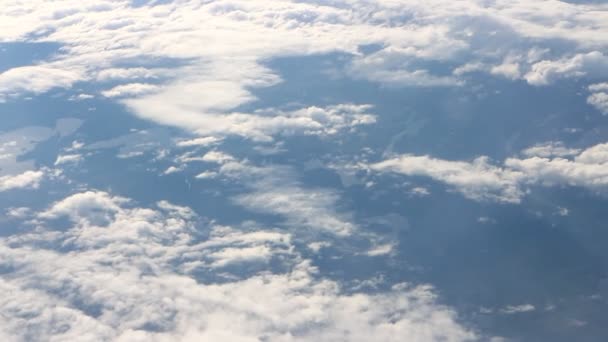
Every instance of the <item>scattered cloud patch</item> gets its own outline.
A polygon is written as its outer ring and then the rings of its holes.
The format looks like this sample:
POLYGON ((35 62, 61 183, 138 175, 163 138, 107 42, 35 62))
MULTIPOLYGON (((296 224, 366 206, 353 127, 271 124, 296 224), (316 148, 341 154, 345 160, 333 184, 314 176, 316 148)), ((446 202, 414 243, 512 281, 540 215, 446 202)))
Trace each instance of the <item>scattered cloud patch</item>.
POLYGON ((592 51, 587 53, 576 54, 575 56, 563 58, 558 60, 542 60, 532 65, 531 69, 524 77, 529 84, 536 85, 547 85, 553 83, 559 79, 564 78, 580 78, 588 76, 594 79, 598 77, 604 77, 608 76, 608 56, 598 51, 592 51))
POLYGON ((339 194, 332 190, 323 188, 306 188, 298 181, 295 171, 290 167, 278 165, 257 166, 247 161, 240 161, 231 156, 219 151, 211 151, 203 157, 206 161, 216 163, 220 166, 217 170, 208 170, 197 176, 197 178, 210 178, 218 175, 240 183, 248 187, 249 192, 239 195, 234 198, 235 203, 253 211, 281 216, 286 219, 286 225, 295 229, 306 228, 313 232, 326 232, 341 236, 348 236, 356 229, 356 225, 352 223, 347 213, 340 213, 337 209, 340 199, 339 194))
POLYGON ((587 103, 594 107, 604 115, 608 115, 608 83, 600 83, 598 84, 594 84, 589 86, 589 91, 592 92, 587 99, 587 103))
POLYGON ((83 77, 76 67, 71 70, 67 70, 57 65, 38 65, 36 66, 26 66, 10 69, 0 73, 0 100, 26 93, 40 94, 55 88, 68 88, 83 77))
POLYGON ((208 137, 202 137, 186 140, 182 140, 177 142, 176 145, 179 147, 204 146, 203 147, 215 145, 223 140, 220 138, 215 137, 211 136, 206 136, 208 137))
POLYGON ((76 164, 83 160, 83 156, 79 154, 66 154, 64 155, 59 155, 56 160, 54 164, 56 166, 66 164, 76 164))
POLYGON ((156 85, 141 83, 132 83, 128 84, 119 85, 108 90, 102 92, 103 96, 112 98, 115 97, 129 97, 138 96, 154 92, 158 90, 158 88, 156 85))
POLYGON ((576 155, 580 153, 580 149, 566 148, 562 142, 546 142, 548 143, 538 144, 522 151, 522 154, 527 157, 539 157, 543 158, 558 157, 565 157, 572 156, 576 155))
POLYGON ((526 188, 533 185, 552 186, 559 185, 580 186, 599 191, 604 191, 608 185, 608 143, 598 144, 582 150, 567 148, 557 142, 532 147, 521 152, 529 158, 522 159, 514 157, 506 159, 502 165, 495 165, 486 157, 479 157, 470 162, 466 161, 452 161, 439 159, 428 156, 402 155, 365 166, 376 172, 391 172, 411 176, 425 176, 446 184, 466 197, 475 200, 482 201, 486 200, 510 203, 519 203, 526 193, 526 188))
POLYGON ((44 171, 26 171, 20 174, 0 176, 0 192, 16 189, 34 189, 38 188, 41 182, 45 175, 44 171))
POLYGON ((521 304, 523 305, 509 306, 508 306, 500 310, 501 313, 508 314, 515 314, 522 313, 531 312, 536 310, 535 306, 530 304, 521 304))
POLYGON ((393 172, 411 176, 426 176, 438 181, 448 184, 468 198, 476 200, 492 200, 515 203, 519 202, 522 193, 518 186, 518 180, 521 176, 519 173, 492 165, 487 157, 480 157, 471 162, 441 160, 427 156, 402 155, 385 161, 370 165, 372 170, 383 172, 393 172))

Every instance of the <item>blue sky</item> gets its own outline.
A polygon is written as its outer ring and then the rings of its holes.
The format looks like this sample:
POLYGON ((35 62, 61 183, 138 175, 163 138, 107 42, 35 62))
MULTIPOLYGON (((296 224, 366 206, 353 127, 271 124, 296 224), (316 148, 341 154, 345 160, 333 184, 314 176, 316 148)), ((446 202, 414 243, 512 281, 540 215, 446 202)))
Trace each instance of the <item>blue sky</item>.
POLYGON ((538 0, 516 1, 437 0, 315 1, 13 1, 9 0, 0 7, 0 279, 0 340, 14 341, 604 341, 608 335, 604 320, 608 307, 606 234, 608 169, 608 7, 600 2, 538 0))

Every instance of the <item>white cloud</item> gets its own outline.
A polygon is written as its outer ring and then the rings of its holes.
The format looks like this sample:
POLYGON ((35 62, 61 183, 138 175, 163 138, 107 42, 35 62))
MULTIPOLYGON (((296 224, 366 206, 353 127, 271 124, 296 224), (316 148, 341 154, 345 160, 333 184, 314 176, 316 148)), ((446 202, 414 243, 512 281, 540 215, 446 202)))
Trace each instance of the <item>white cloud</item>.
POLYGON ((487 157, 480 157, 471 162, 442 160, 426 156, 404 155, 378 163, 369 166, 374 170, 383 172, 389 171, 412 176, 426 176, 447 184, 453 187, 467 197, 476 200, 494 200, 508 202, 519 202, 522 193, 518 186, 518 181, 521 175, 517 172, 495 166, 490 163, 487 157))
POLYGON ((411 194, 417 196, 425 197, 430 195, 430 191, 427 188, 423 187, 415 187, 409 190, 410 195, 411 194))
POLYGON ((233 98, 235 92, 222 88, 227 85, 208 84, 203 88, 196 90, 196 85, 189 85, 186 93, 173 94, 174 90, 124 102, 139 116, 163 124, 179 127, 200 135, 218 136, 237 135, 257 141, 272 141, 274 135, 317 135, 324 136, 336 134, 341 131, 353 129, 358 126, 371 124, 375 122, 375 117, 365 112, 371 108, 366 105, 360 105, 342 104, 323 108, 315 107, 310 107, 288 112, 271 109, 258 111, 252 114, 244 113, 236 113, 222 114, 222 111, 250 100, 249 95, 244 92, 233 98), (195 91, 200 91, 202 95, 196 95, 195 91), (211 94, 206 94, 209 90, 213 90, 211 94), (223 94, 215 94, 216 91, 223 94))
POLYGON ((512 306, 508 306, 500 310, 502 313, 507 314, 514 314, 535 311, 535 306, 530 304, 521 304, 523 305, 512 306))
POLYGON ((41 181, 45 175, 43 171, 26 171, 20 174, 0 176, 0 192, 5 191, 16 189, 23 189, 21 188, 30 189, 34 189, 39 187, 41 181))
POLYGON ((389 243, 387 244, 377 245, 372 247, 372 248, 365 253, 366 255, 371 256, 378 256, 389 255, 393 253, 395 248, 394 244, 389 243))
POLYGON ((234 157, 223 152, 214 150, 214 151, 207 152, 202 158, 201 160, 212 163, 223 164, 227 162, 235 160, 234 159, 234 157))
POLYGON ((183 167, 181 166, 171 166, 167 168, 163 173, 165 175, 176 173, 183 171, 183 167))
POLYGON ((538 144, 522 151, 522 154, 528 157, 534 157, 534 156, 547 158, 550 157, 566 157, 576 155, 580 153, 580 149, 568 148, 564 146, 562 142, 555 142, 547 142, 542 144, 538 144))
POLYGON ((208 137, 201 137, 188 140, 185 140, 179 141, 175 144, 180 147, 201 146, 209 146, 214 145, 220 142, 223 139, 211 136, 206 136, 208 137))
POLYGON ((256 186, 256 191, 249 194, 241 195, 234 199, 237 203, 251 210, 283 216, 287 218, 289 226, 303 227, 315 230, 327 231, 339 235, 349 235, 355 229, 355 225, 339 214, 332 210, 338 204, 339 197, 331 191, 320 189, 306 189, 295 184, 281 184, 281 179, 267 183, 269 179, 256 186))
POLYGON ((213 171, 205 171, 195 176, 195 178, 200 179, 206 179, 215 178, 218 174, 217 172, 213 171))
POLYGON ((561 78, 566 78, 570 77, 579 78, 589 75, 592 79, 595 78, 608 76, 608 57, 598 51, 593 51, 588 53, 578 54, 569 58, 565 58, 557 60, 543 60, 533 64, 530 71, 524 76, 528 83, 535 85, 545 85, 550 84, 561 78))
POLYGON ((246 186, 249 191, 233 198, 236 203, 250 210, 285 217, 287 227, 298 229, 305 228, 313 233, 326 232, 342 236, 350 235, 356 228, 355 224, 351 222, 348 214, 339 212, 336 208, 340 199, 339 195, 333 190, 321 188, 306 189, 297 179, 297 175, 292 168, 279 165, 257 166, 245 160, 241 161, 220 151, 210 151, 202 158, 206 161, 219 164, 217 171, 207 170, 200 174, 196 178, 211 178, 222 176, 232 181, 236 181, 246 186))
MULTIPOLYGON (((422 87, 455 86, 460 85, 463 83, 451 75, 444 76, 431 74, 427 69, 417 69, 411 66, 409 62, 415 57, 416 53, 423 53, 415 48, 410 47, 404 48, 399 48, 389 47, 369 55, 356 58, 351 64, 349 69, 350 75, 393 86, 415 86, 422 87)), ((430 44, 426 47, 433 49, 430 44)), ((442 56, 440 53, 435 56, 442 56)))
POLYGON ((520 78, 521 74, 520 67, 519 63, 506 61, 505 63, 495 66, 491 68, 490 73, 495 75, 499 75, 512 80, 516 80, 520 78))
POLYGON ((5 294, 0 301, 2 335, 7 340, 39 339, 61 341, 88 340, 143 341, 253 341, 263 339, 275 341, 332 341, 339 340, 426 341, 431 340, 462 341, 476 338, 474 333, 457 323, 455 312, 436 303, 433 289, 426 285, 413 286, 397 285, 387 292, 343 294, 338 283, 318 276, 315 267, 298 253, 288 234, 267 230, 250 231, 212 225, 207 238, 199 237, 202 227, 196 225, 197 219, 190 210, 162 201, 156 209, 133 207, 132 201, 100 192, 88 192, 71 196, 56 203, 42 215, 37 228, 23 234, 0 238, 0 265, 11 274, 0 279, 0 287, 5 294), (66 229, 54 230, 45 219, 67 215, 74 223, 66 229), (249 274, 230 274, 230 267, 257 264, 260 270, 249 274), (271 258, 286 266, 285 270, 265 271, 271 258), (111 218, 101 226, 94 221, 99 212, 112 213, 111 218))
MULTIPOLYGON (((102 81, 124 80, 143 79, 156 78, 161 70, 153 70, 141 67, 136 67, 134 68, 114 68, 104 69, 100 71, 97 75, 97 80, 102 81)), ((163 72, 167 72, 164 69, 163 72)))
POLYGON ((471 162, 465 161, 452 161, 439 159, 428 156, 401 155, 367 166, 373 170, 380 172, 391 172, 411 176, 425 176, 446 184, 466 197, 478 201, 489 200, 502 202, 519 203, 526 193, 526 188, 533 185, 552 186, 558 185, 581 186, 597 191, 604 191, 608 186, 608 143, 598 144, 583 150, 566 148, 560 143, 553 142, 548 144, 536 146, 522 151, 528 158, 522 159, 513 157, 506 159, 502 165, 494 165, 490 163, 487 157, 478 157, 471 162))
POLYGON ((560 216, 568 216, 570 212, 568 208, 562 207, 558 207, 557 215, 558 214, 560 216))
POLYGON ((594 107, 604 115, 608 115, 608 83, 599 83, 601 84, 596 84, 589 86, 589 90, 593 93, 587 98, 587 103, 594 107))
POLYGON ((557 158, 552 159, 536 157, 525 159, 508 158, 505 162, 505 166, 511 169, 525 174, 527 182, 539 183, 545 185, 555 185, 564 184, 574 186, 582 186, 594 189, 600 190, 608 185, 608 144, 600 144, 585 150, 573 159, 557 158))
POLYGON ((102 95, 109 97, 132 97, 152 93, 158 90, 157 86, 151 84, 139 83, 131 83, 127 84, 119 85, 108 90, 102 91, 102 95))
POLYGON ((474 72, 482 71, 486 71, 487 70, 487 66, 482 63, 478 62, 469 62, 458 67, 453 70, 453 74, 457 76, 461 76, 462 75, 474 72))
POLYGON ((89 220, 91 219, 98 223, 111 221, 114 215, 120 211, 120 205, 127 202, 127 198, 113 197, 103 192, 90 191, 76 194, 56 203, 48 209, 38 215, 42 219, 54 219, 66 216, 75 222, 85 220, 82 224, 89 224, 89 220))
POLYGON ((17 207, 15 208, 8 208, 6 211, 7 218, 8 217, 19 219, 22 219, 26 217, 30 214, 31 210, 30 208, 26 207, 17 207))
POLYGON ((246 194, 240 195, 235 198, 236 203, 254 211, 278 215, 285 217, 289 226, 299 228, 307 228, 316 231, 324 231, 343 236, 351 234, 357 226, 350 221, 348 215, 337 212, 336 208, 340 199, 337 193, 328 189, 306 189, 297 180, 293 172, 290 168, 279 166, 256 167, 245 162, 232 161, 225 164, 220 168, 220 174, 243 181, 253 190, 246 194))
POLYGON ((55 87, 68 87, 78 81, 95 82, 122 80, 131 82, 105 92, 108 96, 120 96, 130 109, 141 117, 194 131, 208 132, 204 127, 219 127, 218 132, 268 139, 268 130, 299 127, 292 119, 264 120, 231 112, 240 105, 255 100, 252 89, 276 84, 281 78, 262 64, 273 58, 339 52, 353 57, 352 63, 347 59, 340 67, 350 77, 361 78, 394 86, 451 86, 464 84, 458 76, 466 71, 481 70, 515 79, 523 77, 532 84, 547 84, 564 77, 596 77, 607 74, 606 57, 601 53, 608 45, 608 38, 596 32, 608 31, 608 15, 601 5, 587 4, 583 5, 543 0, 491 3, 470 0, 396 1, 373 1, 355 2, 343 0, 327 2, 259 1, 234 0, 229 2, 168 1, 148 6, 131 6, 130 1, 93 0, 80 4, 62 0, 49 5, 43 1, 18 2, 10 1, 0 9, 0 41, 56 42, 63 45, 60 51, 37 65, 10 69, 0 76, 0 93, 44 92, 55 87), (431 71, 428 62, 469 66, 440 74, 431 71), (151 78, 158 80, 158 92, 142 97, 142 92, 152 91, 152 85, 138 82, 151 78), (556 41, 568 42, 574 47, 567 51, 555 48, 556 41), (165 60, 172 62, 159 69, 153 64, 165 60), (376 46, 375 51, 365 52, 363 46, 376 46), (510 56, 518 56, 522 60, 510 61, 510 56))
POLYGON ((67 154, 65 155, 59 155, 56 160, 54 164, 55 166, 70 163, 78 163, 83 160, 83 156, 79 154, 67 154))
POLYGON ((47 65, 41 65, 37 66, 26 66, 14 68, 0 73, 0 99, 21 93, 31 93, 40 94, 57 87, 64 88, 69 87, 76 82, 82 79, 82 74, 77 70, 65 70, 59 66, 47 65))
POLYGON ((589 91, 594 92, 608 91, 608 83, 596 83, 598 84, 593 84, 588 87, 589 91))

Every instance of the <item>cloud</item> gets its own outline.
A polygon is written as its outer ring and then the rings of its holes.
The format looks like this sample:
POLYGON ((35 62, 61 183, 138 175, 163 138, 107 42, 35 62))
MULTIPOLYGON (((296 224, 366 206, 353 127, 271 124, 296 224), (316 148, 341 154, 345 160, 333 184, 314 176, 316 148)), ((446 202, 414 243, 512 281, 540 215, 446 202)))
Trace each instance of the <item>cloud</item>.
POLYGON ((83 159, 82 155, 78 154, 68 154, 64 155, 59 155, 56 160, 54 164, 56 166, 69 163, 79 163, 83 159))
POLYGON ((141 67, 136 67, 134 68, 114 68, 104 69, 100 71, 97 75, 97 80, 102 81, 126 80, 143 79, 147 79, 154 78, 158 77, 160 72, 166 72, 166 70, 160 69, 162 70, 149 69, 141 67))
POLYGON ((601 112, 604 115, 608 115, 608 83, 599 83, 597 84, 591 84, 588 88, 592 93, 587 99, 587 103, 591 105, 601 112))
POLYGON ((560 185, 581 186, 597 191, 604 191, 608 185, 608 143, 594 145, 583 150, 566 148, 561 143, 553 142, 545 145, 539 145, 526 149, 521 153, 529 157, 523 159, 515 157, 507 158, 502 165, 493 165, 486 156, 479 157, 470 162, 466 161, 452 161, 439 159, 428 156, 400 155, 381 162, 361 166, 380 172, 391 172, 411 176, 425 176, 446 184, 466 197, 478 201, 486 200, 510 203, 519 203, 526 193, 526 188, 533 185, 552 186, 560 185))
POLYGON ((530 304, 521 304, 523 305, 512 306, 508 306, 500 310, 502 313, 507 314, 514 314, 535 311, 535 306, 530 304))
POLYGON ((518 181, 521 176, 519 173, 492 165, 487 157, 480 157, 471 162, 442 160, 426 156, 402 155, 370 166, 372 170, 384 172, 389 171, 411 176, 426 176, 449 185, 453 187, 468 198, 476 200, 494 200, 506 202, 519 202, 522 193, 518 186, 518 181))
POLYGON ((518 63, 505 61, 505 63, 492 67, 490 71, 491 74, 498 75, 502 76, 508 79, 515 80, 519 79, 521 75, 520 66, 518 63))
MULTIPOLYGON (((223 96, 234 95, 234 91, 227 90, 226 94, 213 94, 217 91, 223 92, 223 85, 210 84, 205 86, 214 91, 210 94, 199 96, 195 95, 197 85, 193 85, 185 94, 176 94, 164 92, 134 100, 125 101, 126 105, 134 111, 140 117, 163 124, 179 127, 199 135, 208 136, 228 136, 233 135, 240 136, 257 141, 272 141, 274 136, 309 135, 327 136, 362 125, 367 125, 375 122, 375 117, 367 112, 371 106, 363 105, 342 104, 323 108, 317 107, 309 107, 297 110, 286 112, 274 109, 260 110, 253 113, 235 113, 221 114, 222 110, 228 109, 250 100, 249 95, 243 92, 238 97, 229 97, 224 104, 223 96), (213 97, 207 100, 206 96, 213 97)), ((206 89, 199 89, 202 94, 207 93, 206 89)))
POLYGON ((132 97, 154 92, 157 91, 158 87, 154 85, 150 84, 140 83, 131 83, 127 84, 119 85, 108 90, 102 91, 102 95, 110 98, 115 97, 132 97))
POLYGON ((171 166, 167 168, 163 173, 165 175, 176 173, 183 171, 183 167, 182 167, 171 166))
POLYGON ((0 93, 17 95, 29 92, 39 93, 58 87, 69 87, 77 82, 104 82, 120 80, 126 83, 102 92, 124 103, 138 116, 161 123, 203 133, 233 134, 267 140, 270 131, 309 129, 288 115, 273 119, 232 112, 240 105, 254 101, 253 89, 277 84, 282 79, 266 66, 269 60, 289 56, 303 56, 335 52, 347 55, 339 67, 342 75, 388 85, 425 87, 465 85, 462 75, 467 71, 477 70, 513 79, 523 78, 535 85, 549 84, 565 77, 584 77, 593 79, 607 73, 606 57, 601 53, 608 45, 608 38, 596 32, 608 31, 608 16, 601 5, 541 1, 490 3, 470 0, 456 1, 330 1, 297 2, 289 1, 212 1, 201 4, 197 1, 164 1, 133 7, 131 1, 92 0, 78 5, 65 1, 54 2, 52 6, 40 1, 6 3, 0 11, 0 42, 56 42, 63 46, 57 53, 37 64, 6 70, 0 77, 0 93), (156 84, 140 83, 153 78, 156 84), (438 63, 441 68, 429 67, 438 63))
POLYGON ((0 192, 5 191, 16 189, 34 189, 39 187, 41 181, 45 175, 43 171, 34 171, 30 170, 24 172, 20 174, 0 176, 0 192))
POLYGON ((536 145, 528 148, 522 151, 522 154, 528 157, 541 157, 545 158, 552 157, 566 157, 576 155, 580 153, 580 149, 569 148, 565 147, 563 143, 559 142, 547 142, 545 143, 536 145))
POLYGON ((528 183, 538 183, 549 186, 562 184, 573 186, 583 186, 592 189, 600 190, 604 188, 608 185, 608 144, 600 144, 585 150, 580 154, 571 159, 559 158, 546 158, 534 157, 526 159, 509 158, 505 162, 505 166, 513 170, 524 173, 528 183))
POLYGON ((75 70, 68 70, 64 69, 59 66, 47 65, 39 65, 37 66, 26 66, 14 68, 8 70, 0 73, 0 100, 17 95, 21 93, 31 93, 38 94, 43 93, 54 88, 67 88, 76 82, 82 79, 81 71, 75 70))
POLYGON ((569 58, 564 58, 557 60, 543 60, 533 64, 530 71, 524 76, 527 82, 533 85, 547 85, 552 83, 561 78, 580 78, 588 76, 592 79, 608 76, 608 57, 598 51, 594 51, 582 54, 577 54, 569 58))
POLYGON ((222 139, 216 137, 210 136, 206 136, 208 137, 202 137, 186 140, 182 140, 177 142, 176 145, 180 147, 201 146, 208 146, 213 145, 219 143, 222 139))
POLYGON ((425 341, 430 340, 463 341, 477 338, 473 332, 457 323, 457 317, 451 309, 437 303, 432 286, 397 284, 389 291, 372 294, 342 292, 338 283, 318 276, 316 268, 300 255, 288 234, 270 230, 251 231, 216 225, 207 228, 207 233, 200 235, 205 228, 191 210, 162 201, 155 209, 132 206, 132 201, 102 192, 92 191, 71 196, 52 205, 40 218, 36 228, 24 233, 0 239, 0 265, 9 272, 0 281, 0 289, 6 294, 0 301, 2 336, 8 340, 49 339, 60 341, 82 340, 149 341, 192 341, 209 340, 250 341, 261 340, 284 341, 331 341, 340 340, 425 341), (73 223, 67 229, 55 230, 48 220, 50 212, 54 218, 65 214, 73 223), (258 264, 259 270, 248 274, 231 274, 231 267, 241 267, 258 264), (100 227, 90 215, 111 212, 111 218, 100 227), (272 272, 267 271, 270 259, 288 267, 272 272))
MULTIPOLYGON (((444 54, 419 51, 411 46, 398 48, 392 46, 371 54, 355 58, 349 67, 348 72, 353 76, 392 86, 435 87, 455 86, 462 85, 462 81, 449 75, 444 76, 440 75, 435 75, 424 69, 417 69, 411 65, 411 61, 420 53, 424 55, 428 53, 438 57, 448 57, 444 54)), ((425 42, 425 47, 429 49, 433 49, 431 43, 425 42)), ((414 32, 413 37, 418 37, 414 32)))
POLYGON ((202 160, 207 162, 220 164, 224 164, 228 162, 236 160, 230 155, 223 152, 214 150, 214 151, 207 152, 202 158, 202 160))
POLYGON ((11 207, 13 208, 8 208, 6 211, 6 216, 12 218, 21 219, 25 218, 30 215, 31 209, 27 207, 11 207))
POLYGON ((306 189, 297 179, 297 175, 292 168, 280 165, 256 166, 247 161, 240 161, 229 155, 216 151, 212 151, 203 156, 206 161, 216 163, 220 165, 217 171, 208 170, 197 176, 197 178, 209 178, 219 175, 238 182, 248 187, 250 192, 236 196, 233 200, 238 204, 253 211, 281 216, 286 219, 285 224, 289 227, 297 229, 305 228, 315 233, 325 232, 341 236, 351 235, 356 228, 355 224, 351 222, 348 214, 339 212, 336 208, 340 201, 340 196, 333 190, 321 188, 306 189))

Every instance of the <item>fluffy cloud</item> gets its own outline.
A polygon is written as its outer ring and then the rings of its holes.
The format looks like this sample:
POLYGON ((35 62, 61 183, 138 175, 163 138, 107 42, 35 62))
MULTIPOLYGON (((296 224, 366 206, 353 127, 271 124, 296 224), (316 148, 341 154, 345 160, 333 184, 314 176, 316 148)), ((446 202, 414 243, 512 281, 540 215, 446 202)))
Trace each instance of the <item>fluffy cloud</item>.
POLYGON ((608 115, 608 83, 601 83, 597 84, 589 85, 589 90, 593 93, 587 98, 587 102, 598 110, 604 115, 608 115))
POLYGON ((540 183, 546 185, 550 185, 563 184, 575 186, 582 186, 594 189, 600 189, 605 188, 608 184, 608 144, 599 144, 585 150, 572 159, 558 158, 553 159, 536 157, 525 159, 510 158, 505 161, 505 165, 511 169, 516 170, 525 174, 527 182, 540 183))
POLYGON ((506 159, 502 166, 492 165, 486 157, 479 157, 471 162, 465 161, 453 161, 438 159, 427 156, 401 155, 378 163, 368 165, 370 169, 379 172, 390 172, 402 174, 409 176, 425 176, 446 184, 461 193, 468 198, 476 200, 491 200, 503 202, 516 203, 520 202, 526 192, 526 186, 537 185, 550 186, 559 185, 580 186, 595 190, 604 190, 608 185, 608 143, 600 144, 582 150, 565 148, 562 143, 551 143, 544 145, 534 146, 523 151, 524 155, 529 157, 524 159, 514 157, 506 159))
POLYGON ((10 69, 4 72, 0 73, 0 101, 8 97, 22 93, 42 93, 54 88, 60 87, 65 88, 69 87, 74 83, 83 78, 82 73, 75 70, 66 70, 60 66, 48 65, 40 65, 36 66, 27 66, 10 69))
POLYGON ((593 78, 604 77, 608 76, 608 57, 598 51, 593 51, 585 54, 578 54, 572 57, 555 60, 543 60, 532 65, 531 70, 524 76, 528 83, 535 85, 544 85, 552 83, 558 79, 570 77, 579 78, 586 76, 593 78))
POLYGON ((44 176, 44 171, 31 171, 26 171, 20 174, 0 176, 0 192, 14 189, 25 188, 38 188, 40 183, 44 176))
POLYGON ((410 176, 426 176, 447 184, 462 192, 466 197, 477 200, 496 200, 510 202, 518 202, 522 194, 518 186, 518 180, 521 176, 519 173, 491 165, 487 157, 480 157, 471 162, 441 160, 427 156, 405 155, 371 165, 372 170, 394 172, 410 176))
POLYGON ((215 225, 205 228, 190 209, 159 201, 157 209, 135 207, 129 200, 100 192, 89 192, 74 195, 56 203, 38 217, 37 227, 28 232, 0 239, 0 265, 8 271, 0 281, 0 289, 6 294, 0 301, 2 337, 8 340, 52 339, 58 341, 82 340, 151 341, 189 341, 212 340, 243 341, 270 340, 274 341, 339 340, 427 341, 432 340, 461 341, 475 339, 475 334, 457 323, 454 311, 436 303, 432 287, 396 285, 390 291, 371 295, 362 293, 344 294, 336 282, 318 277, 314 267, 298 253, 287 234, 269 230, 237 229, 215 225), (67 229, 54 230, 49 219, 67 216, 72 223, 67 229), (256 265, 261 268, 248 274, 232 273, 232 268, 256 265), (284 270, 266 271, 271 259, 288 266, 284 270), (99 224, 89 216, 104 213, 110 219, 99 224))

